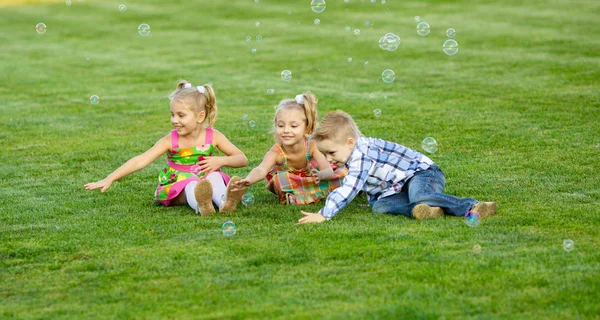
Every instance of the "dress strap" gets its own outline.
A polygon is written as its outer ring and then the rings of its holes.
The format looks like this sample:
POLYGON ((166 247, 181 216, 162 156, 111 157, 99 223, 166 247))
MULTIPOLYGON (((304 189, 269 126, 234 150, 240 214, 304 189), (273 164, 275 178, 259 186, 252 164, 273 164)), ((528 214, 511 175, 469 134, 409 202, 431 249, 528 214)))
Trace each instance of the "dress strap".
POLYGON ((179 148, 178 143, 178 133, 175 129, 171 131, 171 137, 172 149, 179 148))
POLYGON ((278 153, 278 155, 282 157, 283 161, 283 165, 286 166, 287 164, 287 158, 283 150, 279 144, 277 143, 270 149, 278 153))
POLYGON ((205 145, 212 144, 213 130, 213 129, 210 125, 206 130, 205 141, 205 145))
POLYGON ((306 154, 305 154, 307 161, 311 162, 310 161, 311 159, 310 154, 309 141, 310 141, 309 139, 305 137, 305 148, 306 154))

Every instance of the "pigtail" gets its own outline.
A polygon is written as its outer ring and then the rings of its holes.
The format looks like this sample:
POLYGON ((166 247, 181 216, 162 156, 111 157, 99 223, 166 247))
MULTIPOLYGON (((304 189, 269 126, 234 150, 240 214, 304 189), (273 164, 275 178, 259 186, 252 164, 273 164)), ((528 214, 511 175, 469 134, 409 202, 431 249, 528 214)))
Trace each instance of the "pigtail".
POLYGON ((318 100, 316 99, 315 95, 308 91, 303 93, 303 103, 305 115, 307 120, 306 129, 306 134, 312 134, 316 128, 317 120, 317 104, 318 100))
POLYGON ((206 90, 205 96, 206 100, 206 117, 208 126, 213 126, 216 121, 217 115, 217 103, 215 94, 213 89, 210 85, 206 84, 204 85, 203 85, 206 90))
POLYGON ((190 83, 189 81, 185 80, 180 80, 176 86, 176 89, 171 93, 170 97, 169 97, 171 101, 172 101, 174 97, 180 90, 184 89, 185 85, 190 83))

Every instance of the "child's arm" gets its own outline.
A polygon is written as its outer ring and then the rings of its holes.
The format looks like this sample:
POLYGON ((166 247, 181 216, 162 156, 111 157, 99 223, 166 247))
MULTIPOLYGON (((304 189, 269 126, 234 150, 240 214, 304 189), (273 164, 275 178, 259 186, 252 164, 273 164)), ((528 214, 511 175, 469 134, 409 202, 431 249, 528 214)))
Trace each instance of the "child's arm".
POLYGON ((171 146, 171 135, 169 134, 161 139, 151 148, 142 154, 130 159, 125 163, 102 180, 95 182, 86 184, 84 189, 91 190, 102 188, 100 192, 105 192, 111 185, 115 181, 134 172, 142 169, 158 158, 169 150, 171 146))
POLYGON ((332 180, 334 176, 334 172, 330 165, 323 154, 318 150, 316 142, 313 140, 311 140, 309 145, 311 157, 315 159, 318 165, 321 170, 313 169, 311 173, 315 176, 316 175, 318 181, 323 180, 332 180))
POLYGON ((234 184, 233 191, 238 191, 245 190, 251 185, 265 178, 266 176, 273 166, 281 162, 279 159, 280 156, 276 153, 270 150, 264 157, 260 165, 256 167, 249 173, 247 177, 241 180, 234 184))
POLYGON ((247 166, 248 160, 244 153, 228 140, 223 134, 214 129, 213 134, 213 145, 228 156, 214 156, 204 157, 204 160, 197 162, 203 172, 210 173, 208 172, 216 171, 225 166, 235 168, 247 166))

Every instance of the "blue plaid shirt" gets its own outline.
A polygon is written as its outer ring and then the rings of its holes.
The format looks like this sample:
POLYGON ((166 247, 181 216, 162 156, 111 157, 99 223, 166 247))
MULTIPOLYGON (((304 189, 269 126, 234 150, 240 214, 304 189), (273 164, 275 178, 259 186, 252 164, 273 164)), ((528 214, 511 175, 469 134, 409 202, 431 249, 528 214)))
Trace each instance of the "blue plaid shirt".
POLYGON ((378 199, 391 195, 400 191, 405 183, 409 179, 418 171, 426 170, 434 163, 431 159, 421 153, 398 144, 380 139, 361 137, 357 142, 346 164, 348 168, 348 173, 340 187, 331 192, 327 198, 325 205, 319 212, 328 220, 332 218, 343 208, 362 190, 367 194, 371 205, 378 199))

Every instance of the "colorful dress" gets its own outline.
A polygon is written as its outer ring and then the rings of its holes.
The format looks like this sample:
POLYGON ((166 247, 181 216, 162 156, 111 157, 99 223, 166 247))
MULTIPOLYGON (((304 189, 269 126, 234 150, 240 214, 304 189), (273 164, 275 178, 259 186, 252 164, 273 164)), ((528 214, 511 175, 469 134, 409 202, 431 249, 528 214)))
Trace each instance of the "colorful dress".
MULTIPOLYGON (((179 136, 176 130, 171 130, 171 150, 168 154, 166 164, 159 174, 158 179, 158 185, 154 195, 156 201, 167 206, 182 192, 187 184, 193 181, 198 181, 205 178, 205 173, 201 172, 197 163, 205 158, 205 156, 211 156, 214 149, 212 142, 213 128, 209 126, 206 130, 205 144, 199 147, 185 148, 179 148, 178 142, 179 136)), ((220 171, 216 171, 221 174, 226 185, 229 181, 230 177, 220 171)))
POLYGON ((282 165, 275 165, 269 172, 266 177, 267 181, 266 188, 278 196, 281 204, 304 204, 317 203, 322 199, 326 198, 329 193, 340 186, 343 179, 347 173, 347 167, 337 168, 333 165, 334 173, 334 179, 326 181, 322 180, 317 184, 314 177, 310 175, 313 168, 319 170, 318 165, 315 159, 311 159, 309 148, 309 140, 305 138, 305 154, 307 161, 307 166, 302 169, 297 169, 293 168, 287 164, 287 157, 279 144, 275 144, 270 150, 277 153, 284 159, 282 165))

